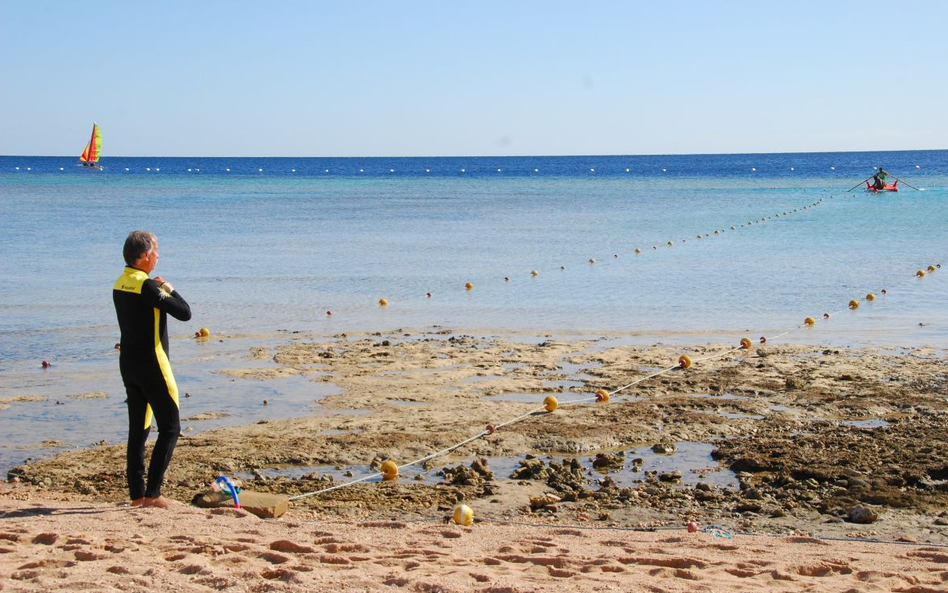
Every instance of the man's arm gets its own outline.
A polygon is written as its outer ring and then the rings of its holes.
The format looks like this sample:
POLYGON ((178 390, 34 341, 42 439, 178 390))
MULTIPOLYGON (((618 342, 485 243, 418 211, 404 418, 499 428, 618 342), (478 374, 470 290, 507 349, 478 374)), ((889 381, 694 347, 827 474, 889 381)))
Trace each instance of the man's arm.
POLYGON ((191 319, 191 311, 189 305, 184 299, 169 283, 162 281, 165 290, 161 289, 159 283, 154 279, 147 279, 142 286, 142 295, 148 300, 151 305, 181 321, 187 321, 191 319), (168 287, 172 290, 167 292, 168 287))

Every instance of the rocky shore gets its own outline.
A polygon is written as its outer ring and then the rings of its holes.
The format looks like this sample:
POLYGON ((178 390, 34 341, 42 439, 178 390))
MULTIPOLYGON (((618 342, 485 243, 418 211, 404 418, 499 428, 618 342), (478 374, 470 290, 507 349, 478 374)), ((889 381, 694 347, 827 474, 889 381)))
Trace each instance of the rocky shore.
MULTIPOLYGON (((165 495, 185 502, 202 493, 217 474, 241 475, 244 489, 294 496, 317 491, 377 469, 388 458, 400 465, 450 447, 493 426, 523 415, 524 419, 475 440, 389 483, 373 480, 294 501, 287 518, 335 517, 353 519, 440 518, 462 501, 474 509, 476 519, 525 520, 616 526, 722 525, 733 531, 948 543, 948 373, 944 353, 931 350, 858 350, 766 343, 670 371, 620 391, 636 379, 673 366, 683 352, 698 360, 734 349, 730 343, 688 347, 615 345, 609 338, 579 340, 459 335, 444 333, 390 333, 292 341, 274 348, 254 348, 246 354, 250 367, 227 369, 226 374, 240 381, 266 381, 293 373, 335 383, 344 393, 321 400, 326 414, 183 435, 169 471, 165 495), (705 468, 678 469, 675 464, 677 448, 684 443, 706 443, 712 453, 705 468), (666 462, 654 470, 640 457, 643 447, 666 462), (548 394, 563 402, 554 412, 536 411, 548 394), (612 393, 609 403, 594 403, 593 393, 602 388, 612 393)), ((124 444, 105 444, 13 468, 2 496, 15 500, 124 501, 124 444)))

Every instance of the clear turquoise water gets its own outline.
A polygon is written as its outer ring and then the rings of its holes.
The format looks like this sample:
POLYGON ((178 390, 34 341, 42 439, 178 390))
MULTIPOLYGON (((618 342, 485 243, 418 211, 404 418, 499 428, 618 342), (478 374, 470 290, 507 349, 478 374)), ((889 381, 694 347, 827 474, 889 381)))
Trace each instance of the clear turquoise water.
POLYGON ((283 342, 287 331, 322 334, 441 327, 470 332, 613 333, 640 341, 735 341, 740 335, 772 335, 797 326, 804 317, 839 311, 829 322, 787 337, 787 341, 890 346, 948 346, 948 308, 944 303, 947 269, 916 280, 915 270, 948 261, 948 151, 647 157, 536 157, 464 159, 105 159, 101 174, 75 170, 72 158, 0 157, 0 399, 27 394, 48 395, 46 404, 17 404, 0 412, 0 463, 32 454, 12 447, 52 437, 80 447, 103 438, 122 440, 124 412, 114 344, 119 338, 109 291, 122 266, 121 246, 127 231, 143 227, 159 235, 161 258, 156 272, 172 282, 191 304, 195 315, 190 323, 172 323, 172 360, 184 392, 196 385, 207 397, 189 403, 196 411, 230 406, 233 415, 217 425, 256 420, 259 400, 301 391, 302 386, 239 386, 213 374, 212 368, 231 357, 237 365, 249 346, 283 342), (870 174, 878 163, 919 189, 881 195, 845 191, 870 174), (186 339, 203 325, 218 335, 262 335, 245 341, 230 339, 214 348, 186 339), (886 288, 890 294, 855 311, 845 310, 847 301, 886 288), (72 400, 70 394, 105 390, 108 400, 72 400), (108 405, 107 419, 84 428, 90 412, 108 405), (47 372, 39 366, 43 359, 55 363, 47 372))

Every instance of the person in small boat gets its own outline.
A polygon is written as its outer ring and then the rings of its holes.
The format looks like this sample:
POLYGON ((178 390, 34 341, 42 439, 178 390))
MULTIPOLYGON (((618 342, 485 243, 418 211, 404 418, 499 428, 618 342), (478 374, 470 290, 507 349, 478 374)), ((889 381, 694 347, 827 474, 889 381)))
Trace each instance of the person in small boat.
POLYGON ((874 174, 873 178, 874 182, 873 187, 879 190, 884 189, 886 180, 887 174, 882 167, 878 167, 878 172, 874 174))

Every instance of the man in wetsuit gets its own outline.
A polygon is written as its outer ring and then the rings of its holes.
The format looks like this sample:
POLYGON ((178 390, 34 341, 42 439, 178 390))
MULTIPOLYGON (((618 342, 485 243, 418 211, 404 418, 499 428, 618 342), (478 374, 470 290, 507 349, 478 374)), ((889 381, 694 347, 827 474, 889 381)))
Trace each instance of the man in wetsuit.
POLYGON ((129 419, 129 433, 127 449, 127 479, 132 505, 167 508, 169 500, 161 496, 161 486, 180 433, 178 393, 168 357, 167 313, 182 321, 191 319, 190 307, 172 285, 160 277, 148 278, 158 262, 158 241, 154 234, 146 231, 133 231, 126 239, 123 251, 126 267, 113 286, 113 299, 121 332, 120 353, 120 370, 126 390, 129 419), (158 436, 151 458, 145 483, 145 447, 153 416, 157 424, 158 436))

